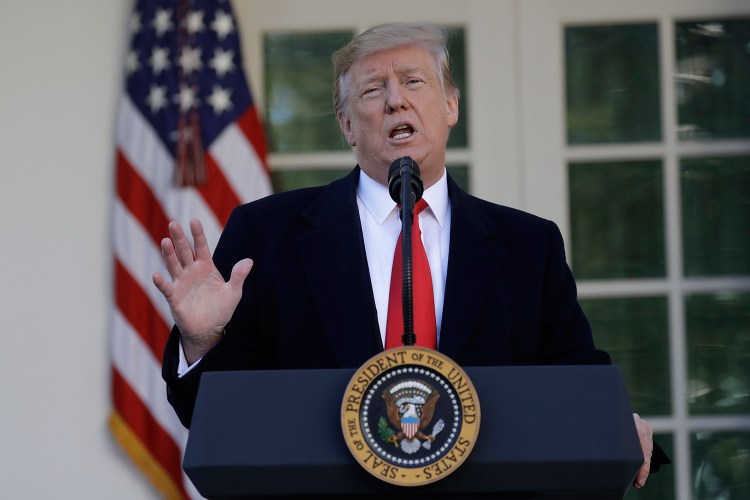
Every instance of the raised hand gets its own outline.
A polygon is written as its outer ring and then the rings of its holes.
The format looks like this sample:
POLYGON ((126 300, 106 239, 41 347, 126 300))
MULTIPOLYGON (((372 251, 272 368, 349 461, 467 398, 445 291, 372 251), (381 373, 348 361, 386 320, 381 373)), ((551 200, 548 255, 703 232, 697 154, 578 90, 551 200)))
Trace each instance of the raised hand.
POLYGON ((229 282, 225 282, 222 276, 214 265, 202 225, 199 220, 194 219, 189 222, 195 248, 194 252, 180 224, 174 221, 169 223, 170 238, 164 238, 161 242, 161 251, 166 268, 171 277, 171 282, 156 272, 152 277, 153 282, 168 302, 174 321, 181 334, 183 347, 187 361, 191 364, 199 359, 215 345, 222 337, 224 328, 231 318, 242 295, 242 286, 253 265, 252 260, 246 258, 236 263, 232 270, 229 282))

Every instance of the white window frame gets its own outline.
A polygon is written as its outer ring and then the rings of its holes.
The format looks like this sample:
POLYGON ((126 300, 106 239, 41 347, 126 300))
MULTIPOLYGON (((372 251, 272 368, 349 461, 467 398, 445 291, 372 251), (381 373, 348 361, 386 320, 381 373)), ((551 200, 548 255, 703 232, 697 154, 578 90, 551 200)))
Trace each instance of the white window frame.
MULTIPOLYGON (((263 92, 263 37, 266 32, 291 31, 305 32, 346 30, 357 33, 375 25, 393 21, 426 22, 452 27, 462 27, 465 31, 466 40, 467 88, 460 91, 468 97, 469 110, 465 109, 463 100, 459 105, 460 112, 468 112, 469 145, 465 148, 452 148, 447 151, 447 165, 465 165, 469 168, 470 191, 477 196, 511 206, 521 206, 521 163, 518 154, 517 119, 514 23, 517 13, 517 2, 510 0, 413 0, 409 2, 382 0, 376 4, 359 0, 275 0, 271 1, 236 1, 234 5, 242 33, 245 66, 259 107, 265 102, 263 92)), ((351 168, 356 164, 352 152, 317 152, 313 153, 274 153, 269 156, 270 169, 289 171, 313 168, 351 168)))
POLYGON ((578 281, 580 298, 663 296, 668 297, 669 345, 672 412, 671 416, 648 418, 656 431, 674 435, 675 498, 692 498, 691 434, 696 431, 750 431, 750 416, 690 416, 688 407, 686 327, 684 298, 687 294, 723 291, 750 291, 750 277, 744 276, 707 278, 684 277, 682 257, 679 159, 688 157, 750 154, 750 140, 678 141, 674 77, 675 65, 674 23, 679 21, 728 18, 750 15, 750 3, 737 0, 631 0, 627 2, 594 0, 536 0, 520 3, 519 27, 523 129, 523 153, 527 209, 557 222, 562 229, 566 242, 570 242, 567 166, 570 162, 657 159, 662 160, 665 212, 667 276, 657 279, 578 281), (570 146, 566 144, 564 30, 567 26, 620 24, 654 22, 658 25, 661 92, 661 142, 645 143, 570 146))

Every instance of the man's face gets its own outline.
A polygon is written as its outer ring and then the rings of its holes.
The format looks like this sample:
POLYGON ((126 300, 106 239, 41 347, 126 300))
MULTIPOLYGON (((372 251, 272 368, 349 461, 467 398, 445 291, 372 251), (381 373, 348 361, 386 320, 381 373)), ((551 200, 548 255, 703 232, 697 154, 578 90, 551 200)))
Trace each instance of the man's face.
POLYGON ((458 97, 452 92, 444 93, 434 60, 427 50, 413 46, 405 46, 374 53, 358 61, 349 69, 344 108, 338 115, 339 124, 348 142, 354 149, 359 165, 370 177, 387 186, 388 168, 393 161, 404 156, 411 156, 419 165, 425 187, 429 187, 440 178, 445 162, 445 153, 449 130, 456 123, 458 116, 458 97))

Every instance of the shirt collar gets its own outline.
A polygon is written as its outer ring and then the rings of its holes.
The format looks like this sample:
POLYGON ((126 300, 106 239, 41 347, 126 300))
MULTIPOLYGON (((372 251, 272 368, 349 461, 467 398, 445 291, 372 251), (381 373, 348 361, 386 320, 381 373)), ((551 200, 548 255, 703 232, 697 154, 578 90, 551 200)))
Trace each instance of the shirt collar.
MULTIPOLYGON (((370 178, 364 171, 360 170, 359 181, 357 187, 357 196, 376 222, 381 226, 390 214, 396 209, 396 204, 391 198, 387 187, 370 178)), ((446 172, 444 168, 442 177, 434 184, 424 191, 423 196, 440 226, 444 225, 449 204, 446 172)))

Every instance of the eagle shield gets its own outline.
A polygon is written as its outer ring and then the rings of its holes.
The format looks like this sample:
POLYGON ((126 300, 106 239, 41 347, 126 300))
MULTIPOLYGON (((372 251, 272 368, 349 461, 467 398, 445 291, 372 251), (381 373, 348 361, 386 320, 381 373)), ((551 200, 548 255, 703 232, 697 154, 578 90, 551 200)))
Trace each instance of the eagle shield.
POLYGON ((425 440, 431 440, 433 436, 427 435, 423 431, 432 421, 436 404, 440 396, 438 392, 430 385, 418 380, 405 380, 389 387, 382 393, 382 397, 386 404, 388 416, 391 425, 401 431, 391 438, 396 442, 400 442, 401 449, 410 454, 416 452, 420 447, 421 442, 425 440))

